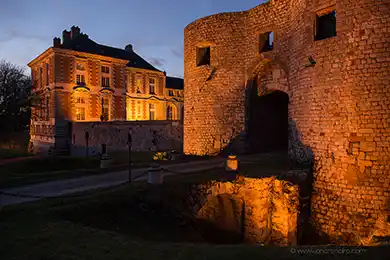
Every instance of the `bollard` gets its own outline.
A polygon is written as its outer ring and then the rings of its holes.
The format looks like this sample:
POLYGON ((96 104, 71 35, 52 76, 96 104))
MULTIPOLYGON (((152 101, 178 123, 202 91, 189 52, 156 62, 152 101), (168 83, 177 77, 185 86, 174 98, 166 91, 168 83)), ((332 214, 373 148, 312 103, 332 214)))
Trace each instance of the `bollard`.
POLYGON ((163 174, 162 169, 159 164, 153 163, 149 169, 148 170, 148 183, 154 185, 161 185, 163 182, 163 174))
POLYGON ((238 174, 238 160, 236 156, 234 155, 229 155, 226 162, 225 169, 227 173, 226 177, 227 179, 225 180, 231 181, 236 179, 238 174))
POLYGON ((227 160, 226 163, 226 168, 225 166, 226 171, 231 172, 237 172, 238 170, 238 160, 236 156, 234 155, 229 155, 227 160))
POLYGON ((111 160, 111 158, 107 153, 107 151, 106 144, 102 144, 102 154, 100 164, 100 168, 108 168, 110 164, 111 160))
POLYGON ((110 164, 111 160, 111 159, 112 158, 107 155, 102 155, 101 157, 100 164, 100 168, 108 168, 110 164))

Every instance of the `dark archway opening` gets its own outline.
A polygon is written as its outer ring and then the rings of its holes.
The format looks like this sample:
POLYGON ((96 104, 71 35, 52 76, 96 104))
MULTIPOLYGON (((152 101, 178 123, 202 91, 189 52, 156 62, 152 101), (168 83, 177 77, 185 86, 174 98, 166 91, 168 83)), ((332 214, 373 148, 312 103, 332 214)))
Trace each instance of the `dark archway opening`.
POLYGON ((249 90, 248 88, 247 103, 246 120, 248 152, 253 153, 257 153, 279 151, 283 151, 287 152, 288 148, 288 110, 289 96, 284 92, 276 90, 260 96, 258 94, 258 89, 256 84, 252 84, 249 90))

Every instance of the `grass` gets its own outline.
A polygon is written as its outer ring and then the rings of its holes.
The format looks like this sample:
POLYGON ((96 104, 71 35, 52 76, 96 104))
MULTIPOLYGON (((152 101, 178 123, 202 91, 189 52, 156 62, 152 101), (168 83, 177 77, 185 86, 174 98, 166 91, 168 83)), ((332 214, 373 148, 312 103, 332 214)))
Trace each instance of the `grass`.
MULTIPOLYGON (((61 156, 57 157, 44 157, 28 158, 15 162, 11 162, 4 165, 0 165, 0 188, 17 186, 30 184, 45 181, 57 180, 67 178, 80 177, 88 175, 105 173, 108 171, 127 169, 128 159, 122 154, 117 154, 113 156, 111 167, 108 169, 100 169, 100 158, 95 156, 88 158, 88 161, 82 157, 61 156)), ((151 154, 137 153, 132 154, 133 167, 145 167, 149 165, 151 160, 151 154)))
POLYGON ((93 169, 99 167, 99 161, 95 158, 91 158, 87 165, 83 158, 65 157, 39 157, 37 158, 29 158, 21 161, 15 162, 0 166, 0 187, 10 187, 34 183, 43 181, 54 180, 64 178, 76 177, 84 175, 86 171, 80 171, 76 169, 85 168, 93 169))
MULTIPOLYGON (((3 208, 0 212, 0 251, 1 259, 93 259, 181 259, 185 260, 200 259, 292 259, 313 259, 318 258, 318 254, 304 254, 292 253, 291 248, 267 247, 255 245, 215 245, 192 243, 167 242, 172 239, 171 233, 178 235, 174 226, 159 218, 141 218, 135 213, 130 204, 132 197, 149 189, 145 183, 138 183, 131 186, 124 185, 111 189, 106 189, 93 192, 88 192, 65 198, 58 198, 22 205, 3 208), (118 229, 118 222, 125 230, 118 229)), ((194 182, 201 182, 208 179, 220 176, 222 171, 207 171, 215 176, 206 177, 207 173, 197 174, 189 176, 173 176, 167 177, 164 189, 174 190, 178 188, 194 182)), ((366 259, 376 257, 375 259, 387 259, 388 246, 368 249, 363 253, 350 255, 346 254, 320 255, 324 259, 366 259)))
MULTIPOLYGON (((110 154, 112 159, 109 168, 105 169, 100 169, 100 157, 90 157, 87 162, 84 157, 72 157, 68 156, 52 157, 44 157, 28 158, 15 162, 8 163, 4 165, 0 165, 0 188, 6 188, 37 183, 40 182, 79 177, 90 175, 99 174, 120 170, 126 170, 128 167, 128 152, 115 152, 110 154)), ((131 156, 132 164, 132 168, 148 168, 153 160, 153 152, 133 152, 131 156)), ((206 157, 196 156, 182 156, 179 160, 171 161, 158 161, 162 165, 202 160, 206 157)))
POLYGON ((30 156, 32 155, 27 152, 27 149, 10 149, 0 148, 0 161, 2 160, 14 158, 30 156))

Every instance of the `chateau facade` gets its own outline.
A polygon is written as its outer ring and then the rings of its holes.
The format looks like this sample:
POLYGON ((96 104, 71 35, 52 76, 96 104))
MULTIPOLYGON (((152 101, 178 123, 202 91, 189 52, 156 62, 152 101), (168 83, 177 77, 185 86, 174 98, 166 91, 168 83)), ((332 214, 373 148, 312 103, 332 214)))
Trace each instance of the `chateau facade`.
POLYGON ((244 12, 222 13, 202 18, 188 25, 184 33, 184 75, 185 87, 184 152, 188 154, 213 154, 232 146, 236 152, 266 148, 273 144, 275 148, 288 148, 291 159, 315 163, 313 193, 311 200, 311 213, 318 233, 334 241, 353 240, 369 236, 375 228, 375 221, 389 215, 390 189, 390 95, 390 6, 388 1, 366 0, 293 0, 272 0, 244 12), (281 120, 273 120, 282 114, 281 120), (278 132, 279 127, 286 130, 278 132), (277 142, 283 139, 287 142, 277 142))
POLYGON ((65 131, 69 122, 95 122, 159 120, 181 120, 183 113, 183 80, 179 78, 168 77, 165 72, 160 71, 134 52, 132 45, 128 45, 123 49, 114 48, 96 43, 85 34, 80 32, 80 27, 73 26, 70 31, 63 30, 62 38, 53 38, 53 45, 28 64, 32 71, 33 90, 41 93, 41 105, 34 111, 34 115, 31 125, 31 141, 37 146, 58 144, 62 141, 55 137, 61 136, 61 132, 65 131))

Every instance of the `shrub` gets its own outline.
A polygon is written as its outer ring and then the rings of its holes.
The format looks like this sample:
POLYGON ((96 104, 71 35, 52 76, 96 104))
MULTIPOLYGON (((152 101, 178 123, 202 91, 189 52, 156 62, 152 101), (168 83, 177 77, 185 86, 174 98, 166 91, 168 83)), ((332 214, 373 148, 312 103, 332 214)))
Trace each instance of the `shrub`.
POLYGON ((156 152, 153 156, 153 160, 156 161, 164 161, 169 160, 169 156, 167 152, 156 152))

